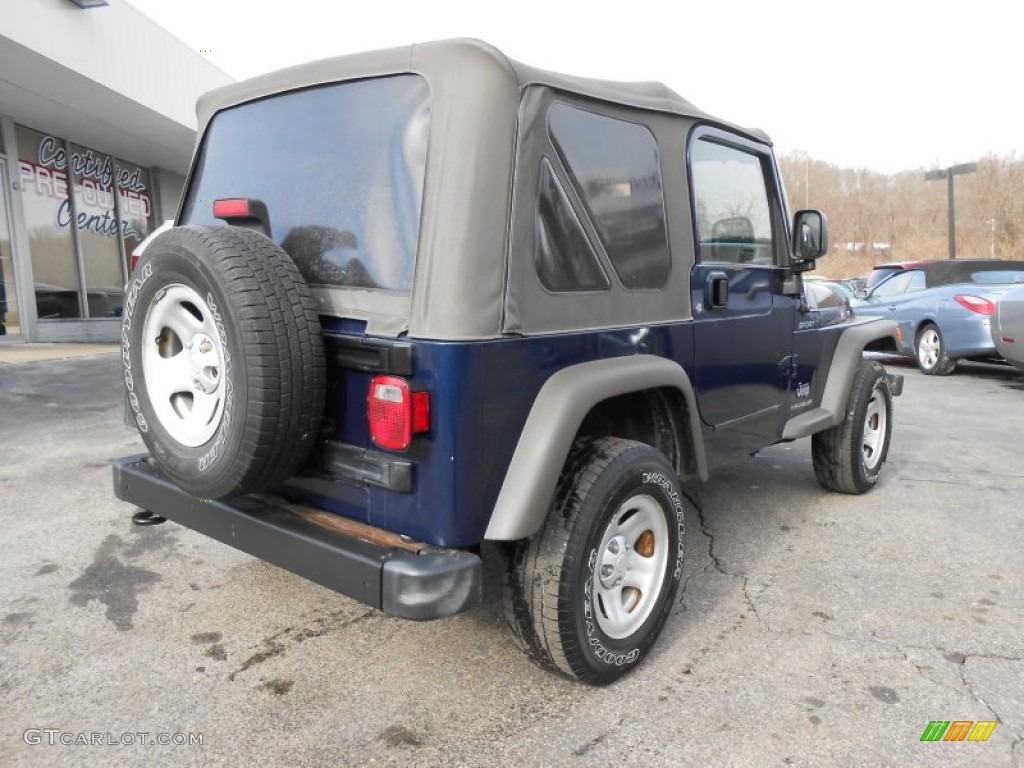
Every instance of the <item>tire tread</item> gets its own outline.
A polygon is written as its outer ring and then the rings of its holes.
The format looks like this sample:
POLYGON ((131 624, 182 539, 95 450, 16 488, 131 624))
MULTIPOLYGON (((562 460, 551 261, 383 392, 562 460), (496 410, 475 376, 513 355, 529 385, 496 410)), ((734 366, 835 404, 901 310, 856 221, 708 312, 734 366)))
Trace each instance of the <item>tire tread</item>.
POLYGON ((241 349, 240 376, 244 377, 248 398, 233 415, 244 421, 241 439, 230 466, 214 477, 191 478, 172 472, 179 484, 194 494, 212 498, 225 498, 258 490, 294 474, 307 459, 319 432, 326 391, 326 362, 315 299, 290 256, 272 241, 258 232, 238 227, 191 226, 175 228, 163 236, 165 243, 177 243, 185 252, 199 255, 204 269, 220 287, 230 308, 218 308, 228 333, 236 335, 241 349))

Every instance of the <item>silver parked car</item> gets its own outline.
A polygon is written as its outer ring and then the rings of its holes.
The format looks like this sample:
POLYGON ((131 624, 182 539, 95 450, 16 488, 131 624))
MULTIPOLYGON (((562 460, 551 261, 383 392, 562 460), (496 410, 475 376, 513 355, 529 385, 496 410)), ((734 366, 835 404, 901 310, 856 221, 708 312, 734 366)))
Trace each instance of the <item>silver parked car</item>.
POLYGON ((993 342, 998 353, 1010 363, 1024 372, 1024 284, 1008 290, 999 297, 991 324, 991 333, 993 342))
POLYGON ((1024 283, 1024 262, 996 260, 955 260, 926 263, 896 273, 861 295, 852 307, 856 316, 875 316, 895 320, 899 329, 896 352, 915 359, 921 371, 929 375, 947 375, 954 370, 958 359, 995 360, 999 357, 992 339, 991 322, 999 296, 1018 283, 1024 283))

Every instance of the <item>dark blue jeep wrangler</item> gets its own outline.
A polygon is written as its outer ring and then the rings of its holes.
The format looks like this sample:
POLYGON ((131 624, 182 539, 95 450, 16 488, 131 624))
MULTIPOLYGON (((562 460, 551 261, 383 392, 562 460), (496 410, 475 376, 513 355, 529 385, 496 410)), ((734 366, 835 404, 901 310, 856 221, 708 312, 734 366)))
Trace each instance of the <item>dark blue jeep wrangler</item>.
POLYGON ((518 641, 538 662, 590 683, 608 683, 646 656, 671 610, 683 565, 685 515, 679 477, 704 479, 716 465, 775 443, 812 436, 815 474, 827 489, 851 494, 871 489, 885 461, 892 427, 892 401, 903 381, 861 357, 865 346, 895 333, 893 323, 876 319, 821 325, 803 302, 802 276, 829 247, 826 220, 817 210, 790 214, 768 137, 710 117, 662 85, 613 83, 567 77, 523 66, 478 41, 448 41, 317 62, 226 87, 200 99, 198 146, 175 227, 152 241, 130 279, 123 323, 123 357, 129 416, 151 453, 119 460, 113 469, 116 495, 144 509, 140 521, 168 518, 397 616, 428 620, 472 608, 482 600, 481 542, 502 542, 509 554, 505 614, 518 641))

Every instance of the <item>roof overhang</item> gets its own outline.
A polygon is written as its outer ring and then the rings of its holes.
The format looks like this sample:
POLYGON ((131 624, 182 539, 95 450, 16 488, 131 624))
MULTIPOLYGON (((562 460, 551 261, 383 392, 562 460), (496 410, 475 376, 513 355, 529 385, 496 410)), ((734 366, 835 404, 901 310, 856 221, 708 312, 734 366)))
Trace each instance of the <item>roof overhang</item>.
POLYGON ((186 173, 195 139, 194 130, 139 103, 4 36, 0 36, 0 113, 34 129, 52 134, 144 166, 156 166, 180 173, 186 173))

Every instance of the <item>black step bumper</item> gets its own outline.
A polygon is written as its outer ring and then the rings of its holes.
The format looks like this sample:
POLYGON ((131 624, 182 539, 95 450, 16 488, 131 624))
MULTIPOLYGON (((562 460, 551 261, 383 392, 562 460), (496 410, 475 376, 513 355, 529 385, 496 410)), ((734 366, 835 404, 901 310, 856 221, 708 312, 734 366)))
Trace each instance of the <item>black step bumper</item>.
POLYGON ((482 598, 482 563, 478 556, 468 551, 425 547, 418 552, 377 544, 321 526, 296 513, 295 508, 278 498, 254 495, 227 500, 200 500, 185 493, 164 475, 146 455, 119 458, 113 461, 113 484, 116 497, 185 526, 389 614, 406 619, 423 620, 445 617, 479 605, 482 598))

